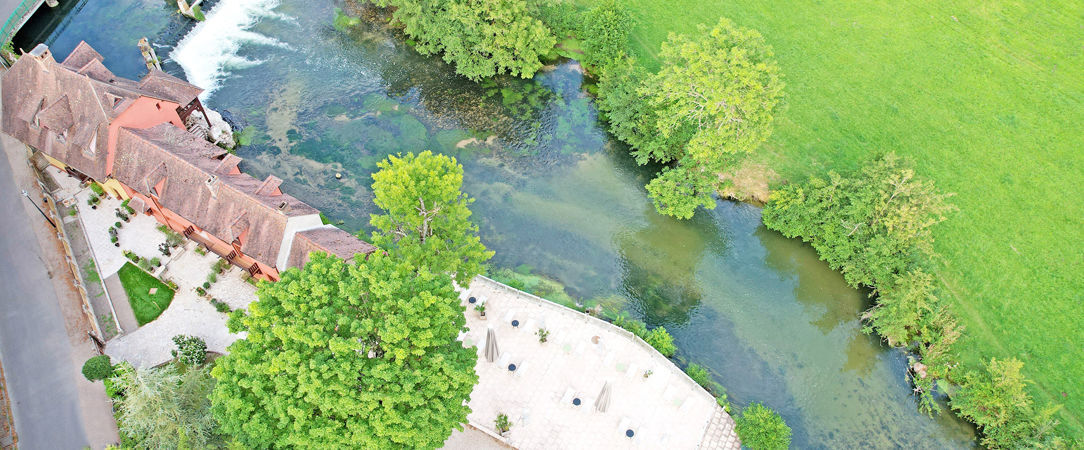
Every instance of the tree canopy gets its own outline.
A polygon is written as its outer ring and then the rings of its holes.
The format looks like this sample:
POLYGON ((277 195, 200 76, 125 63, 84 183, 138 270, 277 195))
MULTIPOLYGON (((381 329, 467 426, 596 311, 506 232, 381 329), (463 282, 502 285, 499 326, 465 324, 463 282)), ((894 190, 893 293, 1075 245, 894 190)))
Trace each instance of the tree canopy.
POLYGON ((215 384, 206 367, 190 367, 183 370, 175 366, 135 369, 126 363, 117 366, 117 371, 109 381, 110 390, 120 394, 116 396, 117 420, 119 430, 125 437, 126 443, 139 448, 165 449, 188 448, 206 448, 215 436, 215 420, 211 413, 209 396, 215 384))
POLYGON ((743 446, 756 450, 784 450, 788 448, 791 440, 791 430, 778 413, 758 403, 753 403, 742 411, 741 415, 736 418, 736 430, 743 446))
POLYGON ((231 331, 247 331, 247 337, 232 344, 228 355, 219 359, 212 373, 219 382, 212 395, 212 409, 223 430, 248 447, 284 446, 378 448, 399 447, 438 448, 466 419, 470 409, 464 404, 478 379, 474 371, 476 353, 455 339, 465 326, 464 309, 459 303, 450 276, 378 251, 364 261, 349 262, 317 252, 303 269, 286 269, 277 283, 262 283, 247 315, 237 312, 230 322, 231 331))
POLYGON ((468 207, 474 201, 462 192, 463 168, 453 158, 426 151, 418 154, 394 155, 377 164, 381 170, 373 174, 374 203, 384 210, 384 214, 373 215, 370 222, 376 229, 371 237, 374 244, 407 260, 419 267, 425 267, 432 272, 452 274, 459 284, 465 286, 477 275, 484 272, 484 263, 495 254, 486 249, 477 235, 478 228, 470 220, 471 212, 468 207))
POLYGON ((663 68, 658 74, 648 74, 631 61, 617 64, 614 69, 605 71, 599 85, 599 107, 607 115, 613 134, 631 146, 633 155, 639 164, 653 162, 674 164, 649 185, 649 192, 659 212, 681 218, 690 218, 699 206, 710 207, 714 204, 712 195, 719 184, 717 174, 740 155, 752 152, 770 136, 772 121, 783 105, 783 82, 771 48, 757 31, 737 27, 725 17, 712 29, 701 26, 695 36, 671 34, 659 53, 663 68))
POLYGON ((889 286, 895 277, 905 273, 919 261, 929 258, 933 253, 932 227, 943 220, 955 208, 946 201, 950 195, 938 192, 931 181, 918 177, 909 161, 889 153, 866 165, 860 172, 846 175, 830 172, 826 178, 814 177, 805 183, 788 185, 773 192, 763 215, 765 225, 789 237, 799 237, 810 243, 833 269, 840 270, 850 285, 889 286))
POLYGON ((1061 406, 1053 405, 1037 409, 1031 397, 1025 390, 1027 381, 1021 372, 1023 363, 1015 359, 1002 360, 992 359, 983 371, 972 371, 966 375, 959 391, 952 396, 951 406, 963 417, 978 425, 984 434, 983 445, 992 448, 1058 448, 1059 438, 1052 433, 1057 422, 1052 417, 1061 406))
POLYGON ((421 54, 430 55, 441 53, 444 60, 455 66, 458 73, 474 81, 504 73, 525 78, 531 78, 542 66, 539 57, 553 48, 556 41, 551 31, 540 21, 529 14, 527 1, 523 0, 373 0, 379 7, 394 7, 393 19, 403 26, 405 33, 415 40, 415 47, 421 54))

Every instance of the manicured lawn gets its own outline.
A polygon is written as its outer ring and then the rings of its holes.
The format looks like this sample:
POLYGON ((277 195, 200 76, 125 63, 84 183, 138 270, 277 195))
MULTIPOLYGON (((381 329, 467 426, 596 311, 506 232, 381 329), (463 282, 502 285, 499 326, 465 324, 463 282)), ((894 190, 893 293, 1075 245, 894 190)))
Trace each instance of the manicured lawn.
POLYGON ((645 64, 657 68, 656 51, 668 32, 695 32, 696 23, 713 24, 723 15, 742 25, 760 30, 774 47, 786 78, 789 107, 778 122, 774 136, 757 157, 787 179, 800 180, 809 174, 854 167, 875 152, 892 150, 915 159, 921 173, 934 179, 941 188, 958 194, 952 201, 961 209, 937 230, 936 250, 945 258, 938 274, 966 331, 958 347, 964 364, 975 365, 988 358, 1014 356, 1026 362, 1025 373, 1037 383, 1030 390, 1039 400, 1064 404, 1059 420, 1077 439, 1084 438, 1084 225, 1084 51, 1080 41, 1084 3, 1076 0, 983 2, 979 0, 891 2, 867 0, 839 0, 784 2, 761 0, 625 0, 639 22, 634 32, 635 53, 645 64))
POLYGON ((174 291, 157 279, 130 263, 126 263, 118 272, 118 276, 128 297, 135 316, 141 326, 154 320, 168 307, 174 296, 174 291), (158 289, 156 293, 152 295, 148 293, 153 287, 158 289))

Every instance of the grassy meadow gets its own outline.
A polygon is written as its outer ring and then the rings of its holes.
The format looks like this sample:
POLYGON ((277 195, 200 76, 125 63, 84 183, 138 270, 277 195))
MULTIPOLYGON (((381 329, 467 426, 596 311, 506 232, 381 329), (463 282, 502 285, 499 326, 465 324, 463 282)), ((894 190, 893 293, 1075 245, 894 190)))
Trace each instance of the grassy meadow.
MULTIPOLYGON (((1065 405, 1058 418, 1067 432, 1084 440, 1084 266, 1084 2, 1065 0, 1038 3, 1021 1, 882 2, 867 0, 837 0, 782 2, 759 0, 623 0, 638 21, 633 37, 636 56, 646 65, 657 69, 656 52, 669 32, 693 33, 697 24, 713 25, 721 15, 760 31, 773 46, 785 76, 788 108, 777 122, 774 136, 754 159, 775 169, 785 180, 800 180, 809 174, 856 167, 873 153, 891 150, 915 159, 920 173, 933 179, 942 190, 957 193, 952 201, 961 209, 936 229, 936 250, 944 257, 938 273, 952 305, 966 330, 958 346, 963 363, 974 366, 989 358, 1014 356, 1025 362, 1025 374, 1035 381, 1030 390, 1040 402, 1053 401, 1065 405)), ((588 6, 593 0, 576 0, 588 6)))

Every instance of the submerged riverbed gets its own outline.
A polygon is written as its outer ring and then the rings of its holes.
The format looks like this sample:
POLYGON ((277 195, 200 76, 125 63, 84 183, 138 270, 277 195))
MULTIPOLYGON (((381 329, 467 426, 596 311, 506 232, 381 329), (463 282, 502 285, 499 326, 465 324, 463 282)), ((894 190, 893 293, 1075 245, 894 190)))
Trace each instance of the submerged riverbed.
POLYGON ((800 448, 967 447, 973 445, 973 429, 946 414, 931 419, 918 412, 905 376, 906 358, 860 332, 859 313, 868 306, 865 293, 849 288, 808 246, 763 228, 757 207, 725 201, 685 222, 657 215, 642 188, 655 169, 635 166, 624 147, 608 137, 584 88, 582 71, 574 61, 558 61, 531 80, 504 79, 475 84, 462 79, 437 58, 420 56, 399 36, 365 16, 357 25, 335 11, 343 9, 356 18, 360 13, 341 1, 321 4, 299 0, 219 0, 210 10, 207 21, 193 27, 159 0, 83 1, 53 25, 41 25, 15 42, 26 49, 41 38, 62 58, 83 38, 93 45, 119 75, 136 78, 144 73, 135 41, 146 35, 154 42, 167 70, 206 88, 205 102, 245 128, 242 168, 258 178, 272 173, 284 179, 284 190, 319 208, 350 231, 366 228, 371 207, 370 174, 387 154, 428 149, 456 156, 465 168, 465 190, 477 200, 472 206, 484 243, 496 252, 493 266, 560 281, 574 298, 606 305, 671 331, 680 349, 678 359, 707 366, 738 406, 757 400, 779 411, 794 430, 794 444, 800 448))

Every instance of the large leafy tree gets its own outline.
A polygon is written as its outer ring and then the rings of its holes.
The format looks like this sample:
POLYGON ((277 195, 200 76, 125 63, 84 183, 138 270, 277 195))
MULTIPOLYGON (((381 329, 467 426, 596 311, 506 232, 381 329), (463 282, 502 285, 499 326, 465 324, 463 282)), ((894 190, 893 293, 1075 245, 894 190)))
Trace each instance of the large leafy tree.
POLYGON ((529 15, 527 2, 523 0, 373 0, 379 7, 395 7, 393 17, 416 42, 415 48, 421 53, 428 55, 442 53, 445 61, 455 65, 456 72, 474 81, 504 73, 528 79, 543 66, 538 58, 554 47, 555 39, 551 31, 539 20, 529 15))
POLYGON ((370 222, 375 228, 372 239, 376 245, 432 272, 452 274, 459 285, 466 285, 477 275, 483 272, 485 262, 495 254, 486 249, 477 235, 478 228, 470 220, 471 212, 467 206, 474 201, 462 192, 463 168, 453 158, 426 151, 418 154, 393 155, 378 164, 380 170, 373 175, 374 203, 384 210, 384 214, 373 215, 370 222))
POLYGON ((827 178, 814 177, 805 183, 786 186, 774 192, 764 212, 764 224, 788 237, 800 237, 811 244, 833 269, 840 270, 849 284, 881 287, 888 287, 896 276, 905 273, 919 262, 930 258, 933 254, 932 227, 943 220, 954 208, 947 200, 950 195, 938 192, 931 181, 917 176, 909 161, 890 153, 867 164, 860 172, 843 175, 830 171, 827 178))
POLYGON ((183 369, 173 366, 151 369, 145 368, 135 369, 126 364, 120 364, 108 384, 113 392, 120 392, 116 400, 119 431, 126 437, 126 442, 141 448, 165 449, 184 448, 206 448, 215 436, 215 421, 211 413, 209 396, 215 384, 206 367, 194 367, 183 369))
POLYGON ((219 359, 212 373, 219 380, 212 396, 212 409, 223 430, 249 447, 378 448, 406 447, 438 448, 455 428, 460 428, 470 410, 465 404, 477 380, 474 368, 476 353, 456 340, 465 323, 463 307, 459 305, 450 277, 384 253, 371 254, 367 261, 349 262, 316 252, 304 268, 284 271, 279 282, 260 284, 257 301, 250 306, 248 314, 230 318, 232 331, 247 331, 247 337, 230 345, 229 355, 219 359))
POLYGON ((599 85, 600 109, 606 113, 615 136, 629 144, 638 164, 646 164, 651 161, 674 165, 648 186, 649 191, 658 212, 681 218, 690 218, 699 206, 712 207, 712 195, 719 186, 718 173, 739 156, 753 151, 770 136, 774 119, 783 106, 783 82, 771 48, 757 31, 737 27, 725 17, 712 29, 701 26, 694 36, 672 34, 662 47, 660 57, 663 70, 650 76, 634 68, 635 62, 620 63, 605 73, 599 85))

